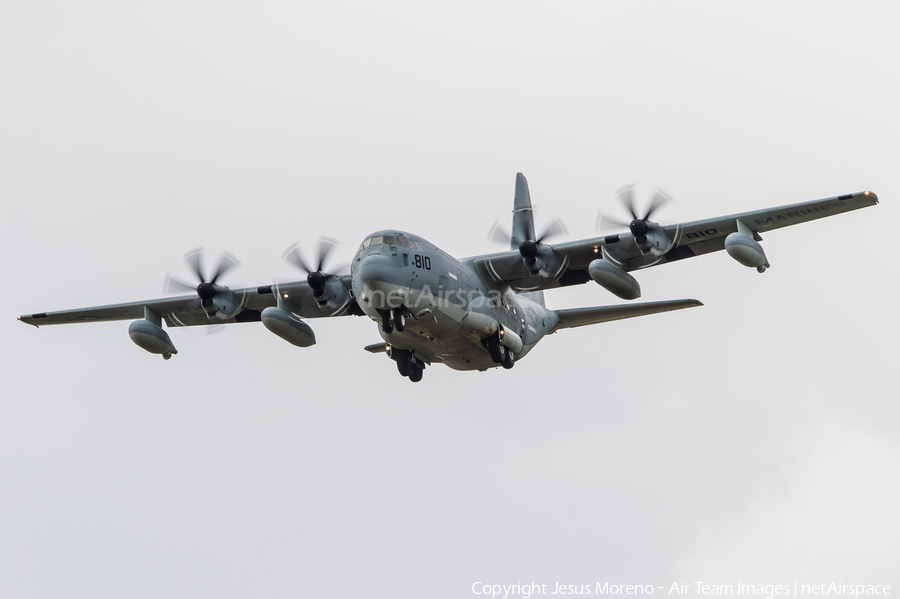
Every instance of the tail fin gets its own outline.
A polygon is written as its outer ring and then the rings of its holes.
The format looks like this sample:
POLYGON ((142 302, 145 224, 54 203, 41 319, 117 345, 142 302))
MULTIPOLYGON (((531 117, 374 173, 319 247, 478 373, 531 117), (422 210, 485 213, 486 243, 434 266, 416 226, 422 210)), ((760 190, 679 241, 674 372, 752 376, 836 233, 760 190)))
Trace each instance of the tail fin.
POLYGON ((510 249, 517 250, 521 242, 528 239, 535 240, 535 235, 533 213, 530 195, 527 181, 523 174, 519 172, 516 177, 511 241, 510 242, 510 249))
MULTIPOLYGON (((535 234, 533 212, 527 180, 523 174, 518 172, 516 178, 510 250, 518 250, 520 242, 528 239, 532 240, 536 238, 535 234)), ((521 296, 537 303, 542 306, 546 306, 543 291, 522 293, 521 296)))

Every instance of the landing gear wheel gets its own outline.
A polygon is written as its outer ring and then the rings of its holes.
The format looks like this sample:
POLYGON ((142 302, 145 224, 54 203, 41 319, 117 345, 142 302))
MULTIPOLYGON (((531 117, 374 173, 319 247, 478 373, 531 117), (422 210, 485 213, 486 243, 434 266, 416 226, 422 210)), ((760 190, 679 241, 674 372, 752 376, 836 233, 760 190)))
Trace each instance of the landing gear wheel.
POLYGON ((513 351, 508 349, 505 358, 502 362, 502 366, 506 369, 510 369, 514 367, 515 361, 515 355, 513 351))
POLYGON ((499 335, 496 333, 488 338, 488 350, 493 361, 498 364, 502 363, 505 357, 506 349, 499 341, 499 335))
POLYGON ((398 332, 404 332, 406 325, 406 309, 402 307, 395 309, 391 310, 393 324, 398 332))
POLYGON ((402 357, 397 360, 397 367, 400 374, 405 377, 409 377, 413 371, 413 367, 408 358, 402 357))
POLYGON ((385 333, 389 334, 393 332, 393 320, 392 322, 390 311, 383 311, 382 314, 382 328, 385 333))
POLYGON ((424 369, 417 365, 413 366, 409 375, 409 380, 413 382, 418 382, 422 380, 423 374, 424 369))

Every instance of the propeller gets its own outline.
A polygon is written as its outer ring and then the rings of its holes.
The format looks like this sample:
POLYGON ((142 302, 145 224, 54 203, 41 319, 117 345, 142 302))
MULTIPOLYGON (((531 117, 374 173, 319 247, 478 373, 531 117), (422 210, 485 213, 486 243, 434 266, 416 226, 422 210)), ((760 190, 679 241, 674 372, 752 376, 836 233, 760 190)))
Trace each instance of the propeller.
POLYGON ((184 259, 200 282, 195 286, 186 283, 169 274, 164 285, 164 289, 168 293, 174 290, 185 292, 195 291, 200 298, 202 307, 208 312, 214 310, 213 299, 217 293, 216 284, 220 277, 240 264, 236 258, 228 252, 224 253, 217 267, 208 279, 203 271, 204 252, 201 247, 186 254, 184 259))
POLYGON ((558 219, 554 219, 541 234, 535 239, 514 239, 499 223, 495 223, 489 234, 489 239, 496 242, 505 244, 511 241, 517 243, 519 251, 528 267, 534 266, 539 250, 538 246, 545 240, 551 237, 567 233, 565 225, 558 219))
POLYGON ((632 216, 632 220, 626 223, 607 216, 602 212, 598 213, 597 225, 602 228, 605 221, 617 227, 627 227, 636 241, 639 245, 647 243, 647 234, 650 229, 648 222, 649 218, 663 205, 672 201, 660 188, 656 190, 646 211, 643 216, 639 216, 635 206, 633 190, 635 186, 630 186, 619 191, 616 195, 632 216))
MULTIPOLYGON (((299 244, 294 244, 285 252, 284 257, 288 262, 307 274, 307 281, 312 291, 314 297, 321 297, 323 293, 328 277, 335 276, 324 271, 325 262, 330 252, 338 245, 337 241, 325 237, 319 239, 318 254, 318 259, 314 268, 307 264, 300 253, 299 244)), ((346 270, 345 266, 337 270, 346 270)))
POLYGON ((534 240, 528 239, 522 240, 519 244, 519 251, 525 260, 527 266, 533 265, 534 261, 538 254, 538 247, 544 240, 557 235, 566 233, 566 229, 560 220, 556 219, 545 229, 543 233, 534 240))

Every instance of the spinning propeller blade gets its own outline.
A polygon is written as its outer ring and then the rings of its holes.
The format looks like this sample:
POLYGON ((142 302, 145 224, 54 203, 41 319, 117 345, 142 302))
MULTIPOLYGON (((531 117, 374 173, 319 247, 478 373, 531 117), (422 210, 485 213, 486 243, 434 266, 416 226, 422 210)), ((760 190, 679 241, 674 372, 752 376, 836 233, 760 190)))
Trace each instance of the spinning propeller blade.
POLYGON ((203 256, 204 252, 202 247, 187 253, 184 259, 199 281, 195 287, 169 274, 167 275, 164 285, 164 291, 170 294, 173 290, 181 292, 195 291, 201 300, 201 304, 206 310, 213 307, 212 301, 217 292, 215 285, 218 279, 233 268, 239 265, 239 261, 229 253, 225 252, 211 278, 207 281, 203 271, 203 256))
POLYGON ((186 283, 170 274, 167 274, 164 284, 164 293, 182 292, 180 293, 188 292, 192 292, 196 291, 196 287, 186 283))
MULTIPOLYGON (((299 249, 299 243, 295 243, 285 252, 284 257, 288 262, 307 274, 307 281, 314 293, 314 296, 321 296, 328 278, 336 275, 325 272, 324 269, 327 257, 338 244, 335 240, 323 237, 319 239, 318 250, 318 257, 316 262, 317 266, 313 269, 304 261, 299 249)), ((346 269, 346 265, 341 265, 341 268, 336 270, 339 272, 346 269)))
POLYGON ((540 244, 545 240, 555 236, 568 233, 567 229, 560 219, 556 218, 535 241, 536 243, 540 244))
POLYGON ((660 207, 672 201, 660 188, 655 191, 649 206, 643 216, 639 216, 634 201, 634 185, 621 189, 616 196, 633 218, 628 224, 608 216, 602 211, 598 213, 597 227, 602 230, 607 223, 617 228, 628 227, 635 240, 639 243, 645 243, 647 234, 650 228, 648 222, 650 218, 660 207))
POLYGON ((550 238, 563 234, 567 234, 568 232, 563 222, 558 218, 553 220, 537 238, 533 240, 521 240, 517 239, 513 240, 511 234, 503 227, 498 223, 495 222, 488 235, 488 239, 497 243, 508 244, 514 240, 520 248, 522 244, 528 242, 532 244, 539 244, 550 238))
POLYGON ((511 234, 496 221, 488 235, 488 239, 494 242, 502 244, 509 244, 511 239, 511 234))

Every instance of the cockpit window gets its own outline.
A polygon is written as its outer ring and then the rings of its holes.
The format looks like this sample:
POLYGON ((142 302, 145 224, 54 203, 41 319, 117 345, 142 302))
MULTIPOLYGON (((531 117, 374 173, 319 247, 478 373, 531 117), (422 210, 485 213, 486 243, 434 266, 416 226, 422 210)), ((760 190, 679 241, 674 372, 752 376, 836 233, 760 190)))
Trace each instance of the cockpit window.
POLYGON ((375 236, 364 241, 361 246, 360 251, 372 245, 383 245, 398 246, 408 248, 416 249, 415 243, 400 235, 394 236, 384 235, 386 236, 375 236))

